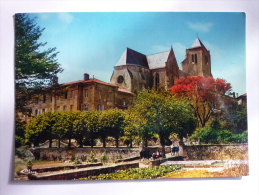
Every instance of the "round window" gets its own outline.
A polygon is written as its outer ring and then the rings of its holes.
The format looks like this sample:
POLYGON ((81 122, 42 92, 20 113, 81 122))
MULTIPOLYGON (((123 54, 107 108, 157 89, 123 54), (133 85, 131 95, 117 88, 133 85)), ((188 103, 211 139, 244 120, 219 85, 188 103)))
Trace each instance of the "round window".
POLYGON ((123 83, 124 79, 124 77, 123 76, 119 76, 117 80, 118 83, 123 83))

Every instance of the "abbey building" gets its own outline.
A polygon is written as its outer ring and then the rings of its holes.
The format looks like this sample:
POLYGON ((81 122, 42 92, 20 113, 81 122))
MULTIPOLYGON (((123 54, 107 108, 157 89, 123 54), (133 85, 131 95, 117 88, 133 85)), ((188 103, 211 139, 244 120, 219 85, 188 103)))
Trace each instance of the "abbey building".
POLYGON ((145 55, 131 49, 127 48, 123 53, 115 66, 109 83, 93 78, 89 78, 88 74, 82 75, 83 79, 78 81, 70 82, 62 85, 67 88, 67 92, 64 95, 55 97, 53 96, 44 96, 27 107, 32 108, 32 115, 37 115, 49 111, 58 111, 79 110, 83 111, 92 110, 103 110, 115 108, 126 109, 133 101, 135 91, 140 91, 144 89, 157 89, 160 84, 167 89, 174 85, 174 83, 178 78, 190 75, 198 75, 206 77, 211 76, 211 60, 210 53, 197 37, 192 46, 188 49, 186 49, 186 57, 182 63, 182 70, 180 70, 172 47, 169 51, 164 52, 151 55, 145 55))
POLYGON ((145 55, 131 49, 127 48, 122 55, 115 66, 110 82, 128 91, 135 92, 144 89, 156 89, 158 86, 160 84, 166 88, 170 88, 178 78, 187 76, 192 75, 198 75, 206 77, 212 76, 211 71, 211 66, 210 53, 205 47, 198 37, 196 39, 190 49, 186 49, 186 56, 185 60, 181 63, 182 67, 182 70, 180 70, 172 47, 169 51, 168 51, 151 55, 145 55))

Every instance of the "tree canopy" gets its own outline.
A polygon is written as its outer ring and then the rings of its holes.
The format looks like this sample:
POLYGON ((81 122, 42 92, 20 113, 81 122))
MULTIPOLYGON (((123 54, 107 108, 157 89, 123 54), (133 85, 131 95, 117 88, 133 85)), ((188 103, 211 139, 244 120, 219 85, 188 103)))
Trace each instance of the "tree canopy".
POLYGON ((231 91, 232 86, 223 79, 215 79, 211 77, 193 76, 189 76, 186 78, 182 77, 176 81, 174 86, 171 89, 171 91, 179 96, 189 100, 192 102, 191 106, 195 113, 199 126, 204 127, 211 117, 214 112, 223 108, 224 108, 227 98, 225 95, 231 91))
POLYGON ((62 72, 63 70, 60 65, 57 61, 56 57, 58 53, 55 48, 50 48, 43 50, 47 43, 38 42, 45 28, 40 28, 35 21, 36 18, 32 19, 27 14, 21 13, 15 14, 15 62, 16 96, 16 111, 21 112, 26 112, 25 107, 34 95, 45 92, 47 91, 44 88, 52 86, 55 84, 57 74, 62 72))
POLYGON ((172 132, 176 133, 182 138, 188 134, 191 134, 195 129, 195 119, 189 105, 187 101, 180 100, 176 98, 167 91, 160 91, 151 90, 147 91, 141 92, 137 95, 133 108, 138 115, 138 119, 134 122, 142 126, 142 130, 148 130, 149 133, 153 133, 158 134, 162 148, 162 155, 165 156, 165 143, 168 138, 172 132))

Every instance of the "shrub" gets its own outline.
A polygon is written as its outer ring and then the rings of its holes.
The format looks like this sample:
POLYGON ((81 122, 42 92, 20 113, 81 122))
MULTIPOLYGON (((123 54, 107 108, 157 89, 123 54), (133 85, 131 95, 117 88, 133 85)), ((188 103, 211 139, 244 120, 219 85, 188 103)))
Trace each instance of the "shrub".
POLYGON ((16 155, 20 158, 24 159, 26 157, 25 150, 17 150, 16 148, 15 152, 15 156, 16 155))
POLYGON ((28 160, 26 163, 27 170, 28 169, 32 169, 33 164, 31 160, 28 160))
POLYGON ((105 151, 101 156, 101 161, 104 163, 108 162, 107 161, 107 156, 105 151))
POLYGON ((88 159, 88 162, 92 163, 97 162, 97 158, 96 160, 95 155, 93 151, 91 151, 90 154, 90 159, 88 159))
POLYGON ((76 157, 74 161, 74 165, 81 164, 82 164, 82 163, 78 157, 76 157))
POLYGON ((152 179, 163 176, 164 175, 167 173, 175 171, 181 169, 181 167, 172 166, 168 165, 164 165, 166 166, 160 166, 141 168, 131 168, 126 170, 120 171, 118 171, 114 173, 106 174, 102 174, 98 176, 90 176, 86 178, 82 178, 79 180, 98 180, 121 179, 152 179))
POLYGON ((191 138, 196 140, 200 137, 200 141, 206 144, 215 144, 238 143, 247 143, 248 139, 247 131, 245 131, 241 134, 234 134, 229 130, 217 130, 213 129, 210 127, 205 127, 195 131, 191 138))
POLYGON ((81 155, 81 158, 82 162, 85 162, 87 158, 86 155, 81 155))
POLYGON ((18 148, 22 146, 23 144, 24 146, 24 139, 22 137, 15 135, 15 148, 18 148))

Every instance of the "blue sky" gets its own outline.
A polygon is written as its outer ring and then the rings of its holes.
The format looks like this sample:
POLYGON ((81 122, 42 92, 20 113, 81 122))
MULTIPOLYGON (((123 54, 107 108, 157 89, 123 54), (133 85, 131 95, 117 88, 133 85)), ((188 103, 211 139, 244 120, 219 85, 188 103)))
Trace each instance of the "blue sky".
POLYGON ((64 69, 63 73, 59 75, 59 83, 69 82, 83 79, 83 73, 88 73, 98 79, 109 82, 115 65, 126 48, 128 47, 146 55, 157 53, 170 50, 171 44, 175 53, 179 68, 181 69, 181 63, 185 57, 185 49, 190 48, 197 35, 211 54, 212 73, 214 78, 222 78, 232 84, 232 90, 240 95, 246 93, 246 73, 245 69, 246 65, 245 44, 245 14, 236 12, 201 12, 114 12, 74 12, 69 13, 61 12, 59 13, 29 13, 30 17, 37 17, 36 22, 40 27, 45 29, 41 37, 40 41, 47 42, 47 47, 56 47, 59 52, 57 59, 64 69))

